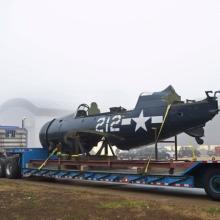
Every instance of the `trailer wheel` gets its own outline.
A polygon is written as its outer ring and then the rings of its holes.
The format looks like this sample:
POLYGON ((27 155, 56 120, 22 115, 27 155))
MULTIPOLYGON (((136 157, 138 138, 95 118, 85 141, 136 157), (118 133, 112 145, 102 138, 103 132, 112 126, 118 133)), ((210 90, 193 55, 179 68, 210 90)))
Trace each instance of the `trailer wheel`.
POLYGON ((5 173, 6 173, 6 177, 10 179, 15 179, 20 178, 20 172, 19 159, 17 158, 8 158, 6 162, 5 173))
POLYGON ((207 194, 214 200, 220 200, 220 170, 215 168, 207 170, 207 171, 205 175, 205 185, 204 187, 207 194))
POLYGON ((0 161, 0 178, 6 177, 5 176, 5 159, 1 158, 0 161))

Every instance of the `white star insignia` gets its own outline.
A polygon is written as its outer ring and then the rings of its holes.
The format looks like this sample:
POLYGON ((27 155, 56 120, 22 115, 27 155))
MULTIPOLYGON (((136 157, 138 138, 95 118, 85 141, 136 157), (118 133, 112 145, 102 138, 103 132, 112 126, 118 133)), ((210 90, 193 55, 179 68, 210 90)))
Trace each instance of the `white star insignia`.
POLYGON ((140 117, 134 118, 131 119, 136 123, 135 133, 138 129, 139 129, 141 128, 145 130, 147 132, 146 124, 145 123, 151 118, 149 117, 144 117, 143 110, 142 110, 139 116, 140 117))

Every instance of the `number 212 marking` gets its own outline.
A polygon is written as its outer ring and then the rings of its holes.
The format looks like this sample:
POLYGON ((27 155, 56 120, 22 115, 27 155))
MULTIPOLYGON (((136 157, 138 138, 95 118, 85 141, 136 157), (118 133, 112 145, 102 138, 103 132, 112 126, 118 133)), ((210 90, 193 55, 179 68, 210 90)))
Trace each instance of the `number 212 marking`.
POLYGON ((119 126, 118 125, 120 124, 121 120, 121 115, 116 115, 112 117, 112 120, 111 117, 105 117, 99 118, 97 122, 98 124, 96 126, 96 131, 101 132, 119 132, 120 130, 119 126), (111 118, 111 122, 110 124, 110 120, 111 118), (105 123, 105 127, 104 125, 105 123))

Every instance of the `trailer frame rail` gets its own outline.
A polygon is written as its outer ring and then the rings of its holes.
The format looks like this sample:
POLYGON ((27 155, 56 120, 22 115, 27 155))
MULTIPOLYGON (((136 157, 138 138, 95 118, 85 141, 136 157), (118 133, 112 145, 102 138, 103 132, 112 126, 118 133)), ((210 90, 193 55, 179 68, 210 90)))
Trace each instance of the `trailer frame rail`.
POLYGON ((194 187, 194 176, 174 176, 154 175, 150 175, 132 174, 108 172, 94 171, 84 171, 84 172, 77 170, 62 170, 40 169, 42 170, 31 168, 23 168, 22 173, 23 177, 43 177, 59 179, 65 179, 80 180, 91 181, 108 182, 123 183, 128 184, 151 185, 163 186, 184 187, 194 187))

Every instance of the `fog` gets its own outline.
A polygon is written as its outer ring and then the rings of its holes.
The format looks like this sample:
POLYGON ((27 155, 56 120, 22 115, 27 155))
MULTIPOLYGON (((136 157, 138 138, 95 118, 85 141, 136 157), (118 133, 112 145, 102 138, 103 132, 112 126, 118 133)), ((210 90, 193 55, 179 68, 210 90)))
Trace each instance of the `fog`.
POLYGON ((36 1, 24 0, 0 0, 0 75, 1 79, 0 94, 0 103, 10 98, 20 97, 47 103, 52 102, 59 106, 70 108, 82 102, 90 102, 96 100, 103 110, 113 105, 120 105, 130 108, 134 107, 138 94, 144 91, 159 91, 172 84, 183 98, 199 98, 204 96, 204 90, 220 90, 220 1, 161 1, 130 1, 126 0, 108 1, 87 0, 77 1, 40 0, 36 1))

